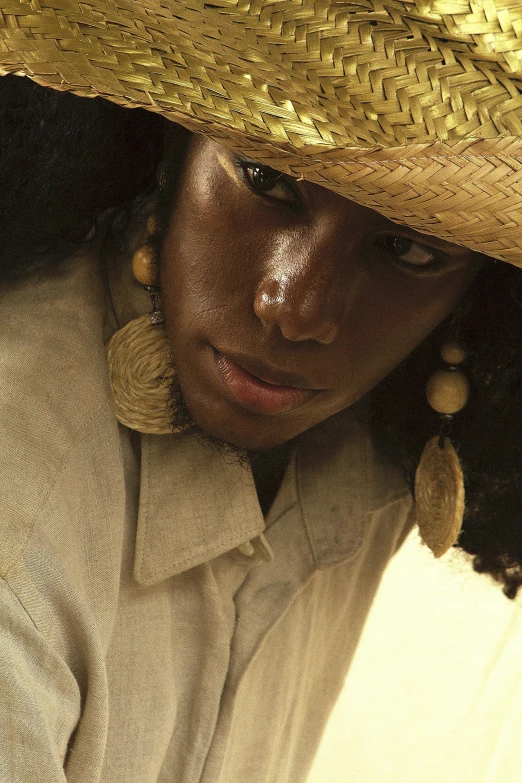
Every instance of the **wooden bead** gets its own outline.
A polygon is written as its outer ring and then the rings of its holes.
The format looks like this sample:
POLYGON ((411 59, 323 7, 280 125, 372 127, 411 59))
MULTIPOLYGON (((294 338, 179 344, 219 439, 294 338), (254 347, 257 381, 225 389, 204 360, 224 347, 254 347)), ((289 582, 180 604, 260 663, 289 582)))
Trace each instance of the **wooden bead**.
POLYGON ((133 273, 136 280, 143 285, 154 285, 156 273, 154 259, 154 252, 151 246, 147 244, 137 249, 133 255, 132 264, 133 273))
POLYGON ((463 362, 466 357, 466 352, 456 341, 448 341, 443 344, 441 348, 441 355, 443 360, 450 365, 457 365, 463 362))
POLYGON ((426 396, 429 404, 435 411, 441 414, 455 414, 464 408, 469 396, 469 383, 467 378, 460 370, 446 370, 442 369, 436 371, 429 377, 426 388, 426 396))
POLYGON ((150 214, 148 218, 146 224, 147 230, 149 234, 149 235, 153 235, 158 232, 157 231, 157 222, 156 215, 154 214, 150 214))

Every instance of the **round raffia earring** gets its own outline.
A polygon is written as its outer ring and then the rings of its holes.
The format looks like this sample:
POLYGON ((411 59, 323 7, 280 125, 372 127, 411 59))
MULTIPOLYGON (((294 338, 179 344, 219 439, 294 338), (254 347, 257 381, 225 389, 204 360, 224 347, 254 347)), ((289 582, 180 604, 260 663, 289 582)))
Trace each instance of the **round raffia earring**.
POLYGON ((448 366, 433 373, 428 380, 426 394, 429 405, 441 415, 441 426, 439 434, 429 440, 424 449, 415 476, 415 493, 416 519, 421 537, 437 558, 441 556, 456 542, 462 526, 465 496, 463 474, 458 456, 449 436, 454 415, 464 408, 469 396, 469 381, 459 367, 466 357, 464 349, 455 341, 443 343, 441 356, 448 366))
MULTIPOLYGON (((134 253, 132 261, 133 272, 136 280, 144 286, 151 298, 152 308, 150 313, 131 321, 113 335, 107 346, 107 357, 111 390, 118 421, 128 427, 143 433, 166 434, 175 431, 171 424, 171 416, 169 406, 171 384, 174 374, 169 343, 165 329, 163 313, 158 305, 159 287, 156 280, 156 269, 154 249, 149 241, 134 253)), ((152 214, 146 224, 151 236, 155 231, 155 220, 152 214)))

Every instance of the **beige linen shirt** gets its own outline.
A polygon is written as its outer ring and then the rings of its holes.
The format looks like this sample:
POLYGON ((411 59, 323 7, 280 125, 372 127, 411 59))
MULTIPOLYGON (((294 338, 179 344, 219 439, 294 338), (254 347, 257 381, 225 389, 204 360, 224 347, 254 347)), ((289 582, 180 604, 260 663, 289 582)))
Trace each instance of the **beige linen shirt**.
MULTIPOLYGON (((0 294, 1 538, 0 553, 0 779, 1 783, 296 783, 304 780, 328 715, 340 689, 383 569, 410 525, 411 503, 395 471, 376 455, 364 427, 349 410, 305 434, 266 520, 262 516, 250 472, 208 450, 190 435, 140 436, 116 423, 109 394, 104 343, 116 326, 95 254, 72 261, 64 272, 5 286, 0 294)), ((116 276, 112 282, 116 319, 125 321, 144 305, 136 290, 116 276)))

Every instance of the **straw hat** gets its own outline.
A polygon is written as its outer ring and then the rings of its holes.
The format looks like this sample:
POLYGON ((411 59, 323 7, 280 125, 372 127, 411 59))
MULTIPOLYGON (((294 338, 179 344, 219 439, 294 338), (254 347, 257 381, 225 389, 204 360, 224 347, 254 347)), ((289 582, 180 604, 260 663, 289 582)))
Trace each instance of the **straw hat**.
POLYGON ((0 73, 27 75, 41 84, 87 96, 102 96, 125 106, 146 107, 276 168, 326 186, 399 222, 522 266, 522 0, 247 0, 54 0, 0 0, 0 73))

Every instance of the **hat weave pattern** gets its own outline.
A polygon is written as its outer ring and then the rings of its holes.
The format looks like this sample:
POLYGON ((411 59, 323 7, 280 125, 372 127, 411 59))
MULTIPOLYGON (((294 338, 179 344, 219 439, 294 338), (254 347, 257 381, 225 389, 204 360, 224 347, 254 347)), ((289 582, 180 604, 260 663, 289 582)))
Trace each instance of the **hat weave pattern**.
POLYGON ((393 220, 522 266, 522 3, 518 0, 360 0, 354 3, 331 0, 161 0, 90 0, 81 3, 74 0, 0 0, 0 72, 28 75, 39 83, 88 96, 100 95, 128 107, 140 107, 154 111, 285 172, 307 178, 377 210, 393 220))

